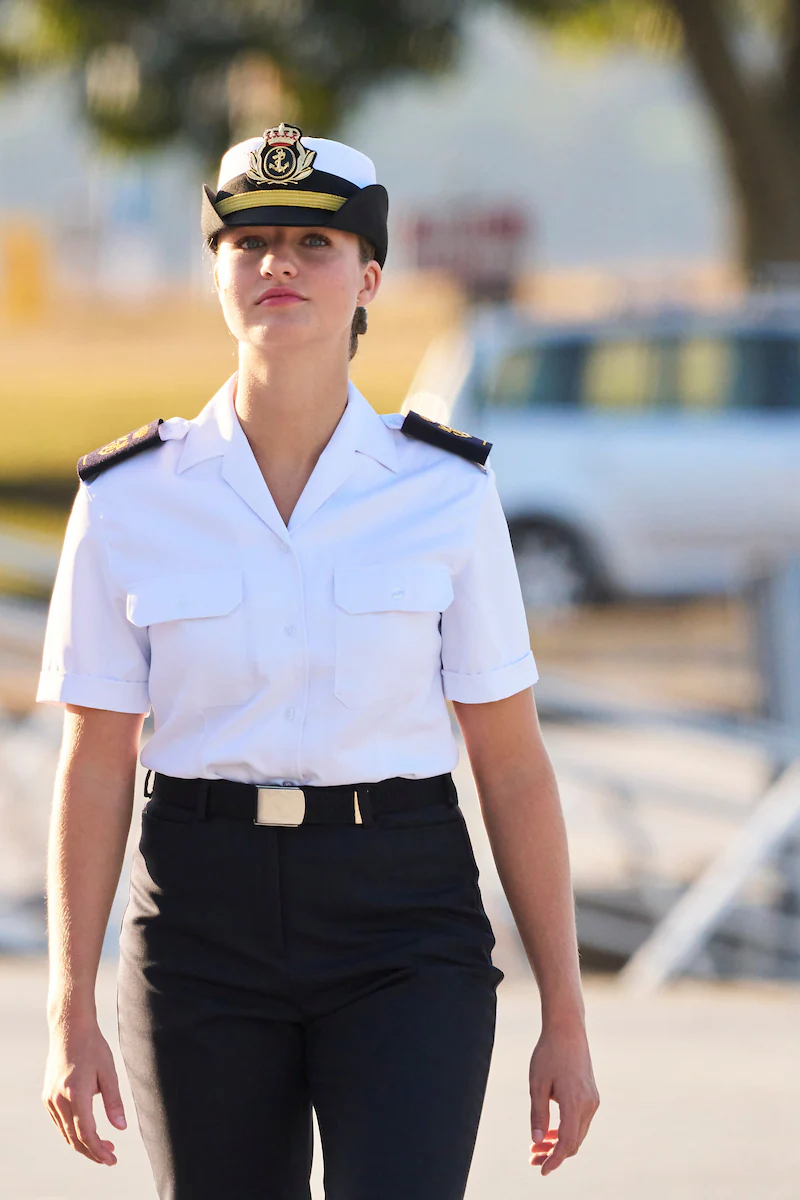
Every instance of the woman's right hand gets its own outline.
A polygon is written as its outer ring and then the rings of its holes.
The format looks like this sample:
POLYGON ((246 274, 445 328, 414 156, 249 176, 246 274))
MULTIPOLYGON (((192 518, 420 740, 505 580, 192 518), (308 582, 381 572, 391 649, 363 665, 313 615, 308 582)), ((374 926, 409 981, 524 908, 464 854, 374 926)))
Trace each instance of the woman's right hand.
POLYGON ((99 1138, 93 1112, 93 1096, 101 1092, 106 1113, 112 1123, 124 1130, 126 1122, 112 1053, 95 1019, 77 1022, 72 1020, 51 1028, 50 1043, 42 1099, 50 1115, 66 1140, 75 1150, 95 1162, 115 1165, 114 1142, 99 1138))

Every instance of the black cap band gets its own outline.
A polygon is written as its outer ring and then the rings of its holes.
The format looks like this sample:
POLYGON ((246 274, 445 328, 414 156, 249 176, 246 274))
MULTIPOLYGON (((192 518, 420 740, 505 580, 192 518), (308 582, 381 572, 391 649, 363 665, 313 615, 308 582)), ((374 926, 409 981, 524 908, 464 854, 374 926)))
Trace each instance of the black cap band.
POLYGON ((248 225, 327 226, 363 236, 374 245, 378 263, 383 268, 388 248, 388 193, 383 185, 372 183, 360 189, 349 180, 323 171, 312 171, 309 178, 303 180, 303 186, 296 189, 285 186, 254 186, 244 173, 229 181, 216 194, 204 184, 200 227, 207 242, 226 227, 248 225))

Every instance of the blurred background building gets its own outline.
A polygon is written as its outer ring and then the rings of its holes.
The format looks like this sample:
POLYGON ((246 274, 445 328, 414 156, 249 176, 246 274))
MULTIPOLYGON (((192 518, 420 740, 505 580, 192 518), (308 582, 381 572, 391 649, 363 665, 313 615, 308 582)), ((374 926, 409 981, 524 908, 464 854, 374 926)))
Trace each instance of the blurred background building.
MULTIPOLYGON (((788 1029, 800 971, 800 346, 800 7, 792 0, 439 0, 430 4, 314 1, 87 6, 77 0, 0 0, 0 613, 0 976, 10 987, 0 1037, 13 1051, 22 1014, 45 997, 44 857, 61 711, 33 703, 49 594, 81 453, 158 416, 194 416, 236 366, 236 349, 219 312, 199 231, 200 181, 213 181, 223 149, 285 118, 312 134, 337 137, 369 153, 390 193, 390 246, 384 281, 353 365, 353 379, 380 412, 415 408, 494 442, 492 460, 512 535, 541 677, 534 692, 568 820, 587 996, 608 1048, 609 1125, 649 1145, 641 1094, 664 1088, 660 1111, 680 1143, 685 1170, 652 1149, 619 1165, 618 1141, 584 1151, 563 1195, 675 1197, 795 1196, 797 1167, 786 1121, 800 1099, 790 1051, 763 1029, 788 1029), (742 1166, 738 1140, 752 1137, 743 1109, 694 1132, 698 1104, 727 1113, 712 1084, 734 1096, 756 1079, 756 1105, 771 1116, 765 1149, 742 1166), (637 1053, 659 1076, 639 1082, 619 1024, 642 1033, 637 1053)), ((500 1059, 526 1065, 530 973, 494 869, 465 752, 456 777, 474 842, 509 998, 500 1025, 500 1059)), ((57 1143, 31 1174, 16 1146, 42 1132, 24 1105, 7 1131, 15 1175, 10 1197, 91 1196, 79 1166, 73 1181, 57 1143)), ((524 1178, 501 1160, 507 1101, 493 1094, 471 1196, 526 1194, 524 1178)), ((116 938, 128 891, 124 871, 107 932, 101 983, 110 1014, 116 938)), ((143 1196, 144 1164, 114 1194, 143 1196)))
MULTIPOLYGON (((532 233, 518 267, 521 272, 589 267, 611 271, 724 265, 730 221, 730 208, 718 143, 707 111, 679 58, 656 60, 627 48, 609 48, 605 53, 576 53, 506 9, 487 7, 466 20, 459 60, 444 78, 402 78, 377 89, 345 113, 334 132, 373 157, 390 192, 392 225, 390 272, 409 267, 400 232, 406 219, 433 206, 513 202, 529 218, 532 233)), ((130 294, 156 286, 192 284, 198 280, 198 228, 191 222, 205 165, 199 152, 174 144, 138 156, 105 153, 82 119, 80 88, 73 72, 62 69, 18 83, 0 95, 0 201, 8 218, 19 206, 21 219, 35 219, 54 248, 58 281, 130 294), (119 238, 124 239, 135 274, 120 269, 119 238), (19 180, 25 178, 25 204, 19 205, 19 180), (30 171, 41 153, 47 170, 30 171)), ((248 137, 270 118, 266 112, 250 122, 248 137)))

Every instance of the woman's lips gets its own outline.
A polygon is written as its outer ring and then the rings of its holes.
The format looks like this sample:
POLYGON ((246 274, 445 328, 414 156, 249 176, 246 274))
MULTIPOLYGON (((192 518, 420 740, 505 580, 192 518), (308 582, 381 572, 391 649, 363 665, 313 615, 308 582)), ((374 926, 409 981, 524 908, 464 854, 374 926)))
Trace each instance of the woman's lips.
POLYGON ((294 292, 277 289, 276 290, 265 293, 257 303, 262 306, 278 306, 294 304, 304 302, 305 298, 294 292))

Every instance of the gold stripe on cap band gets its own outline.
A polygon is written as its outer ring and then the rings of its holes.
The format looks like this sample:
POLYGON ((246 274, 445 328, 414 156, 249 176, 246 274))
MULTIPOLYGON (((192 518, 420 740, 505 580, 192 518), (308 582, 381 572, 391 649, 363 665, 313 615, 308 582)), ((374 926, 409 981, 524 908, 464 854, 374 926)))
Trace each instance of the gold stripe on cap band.
POLYGON ((281 192, 264 190, 237 194, 216 202, 215 207, 218 214, 223 217, 231 213, 251 208, 270 206, 316 208, 335 212, 345 203, 346 198, 332 194, 303 191, 281 192))

